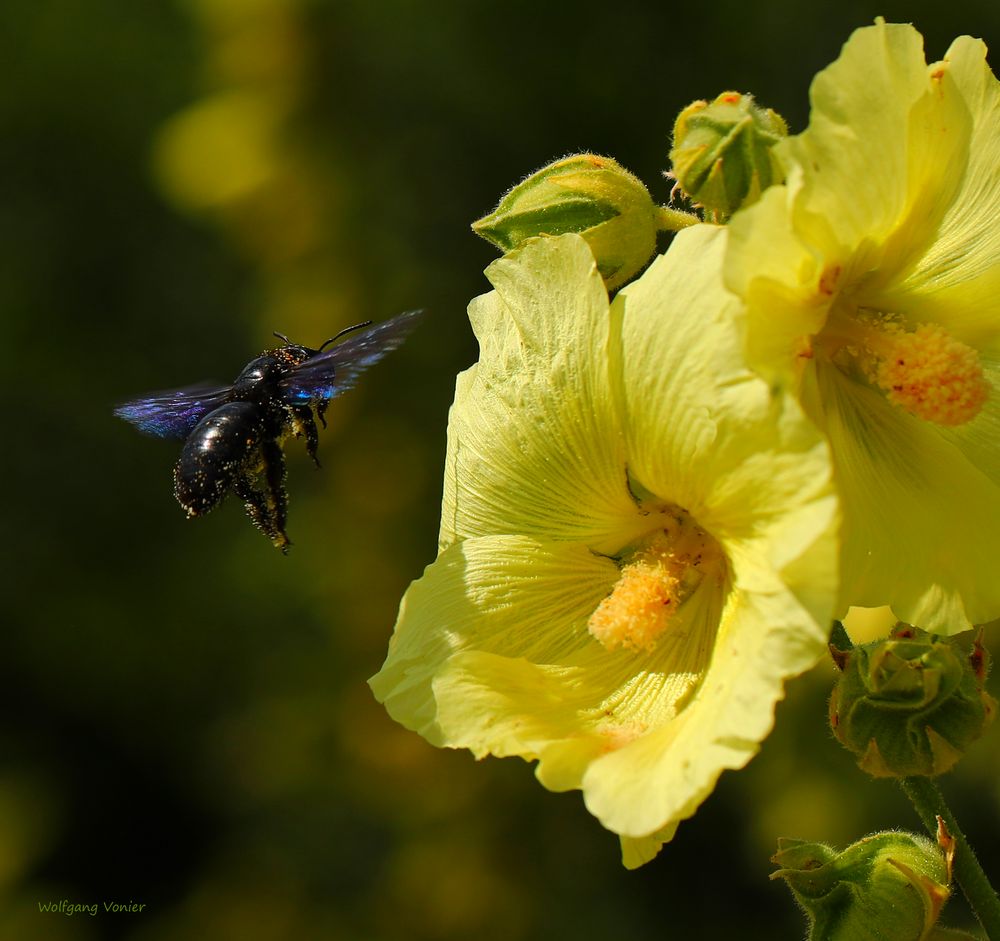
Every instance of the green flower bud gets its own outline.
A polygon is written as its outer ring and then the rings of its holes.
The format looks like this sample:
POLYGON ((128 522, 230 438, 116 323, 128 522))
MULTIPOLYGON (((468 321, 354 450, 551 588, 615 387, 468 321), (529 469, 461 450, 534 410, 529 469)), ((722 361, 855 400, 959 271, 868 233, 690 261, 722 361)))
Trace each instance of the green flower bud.
POLYGON ((771 860, 782 868, 771 874, 771 879, 783 878, 810 921, 809 941, 926 941, 950 893, 952 840, 942 831, 939 846, 922 836, 899 832, 885 832, 868 836, 839 853, 826 845, 794 840, 779 840, 778 852, 771 860))
POLYGON ((835 652, 835 660, 843 671, 830 699, 830 720, 835 736, 858 757, 858 766, 875 777, 936 776, 949 770, 973 742, 981 736, 994 717, 998 703, 982 689, 988 668, 987 652, 977 639, 970 656, 963 656, 953 646, 908 625, 898 624, 889 639, 855 648, 846 654, 835 652))
POLYGON ((772 150, 773 145, 788 134, 787 124, 775 111, 757 106, 750 95, 726 91, 712 102, 696 101, 682 111, 675 122, 671 153, 672 173, 682 191, 697 204, 723 218, 756 201, 762 191, 769 186, 784 181, 783 171, 772 150))
POLYGON ((610 158, 586 153, 561 159, 535 172, 508 192, 493 212, 473 224, 473 231, 508 253, 528 239, 536 236, 578 233, 587 241, 609 290, 619 287, 641 271, 655 252, 659 210, 643 183, 610 158))

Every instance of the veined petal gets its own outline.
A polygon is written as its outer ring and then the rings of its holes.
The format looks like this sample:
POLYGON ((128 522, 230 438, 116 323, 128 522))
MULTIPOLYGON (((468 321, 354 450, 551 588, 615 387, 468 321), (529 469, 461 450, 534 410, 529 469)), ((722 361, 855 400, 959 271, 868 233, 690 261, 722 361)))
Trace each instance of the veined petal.
POLYGON ((491 265, 487 272, 496 290, 473 301, 468 312, 482 349, 479 363, 459 379, 450 419, 441 544, 471 536, 514 533, 583 542, 615 552, 630 536, 636 509, 627 489, 624 444, 608 371, 609 316, 606 290, 585 240, 569 234, 555 239, 538 239, 491 265))
MULTIPOLYGON (((770 591, 756 592, 734 589, 729 596, 716 639, 711 664, 696 693, 675 720, 592 762, 582 783, 588 808, 611 830, 634 838, 658 832, 667 823, 689 818, 712 789, 722 770, 740 768, 750 760, 773 725, 774 705, 782 698, 784 680, 813 666, 825 650, 826 628, 816 623, 788 590, 782 590, 780 578, 772 574, 770 591)), ((736 568, 761 562, 737 559, 736 568)))
POLYGON ((787 186, 779 185, 768 188, 756 203, 733 217, 728 227, 727 249, 723 274, 725 285, 742 299, 746 306, 746 349, 748 361, 769 381, 778 382, 790 374, 795 375, 809 353, 809 337, 822 329, 830 303, 830 293, 817 288, 823 269, 823 258, 807 246, 797 235, 792 225, 791 195, 787 186))
POLYGON ((809 129, 776 145, 780 157, 790 170, 795 230, 821 256, 829 288, 860 278, 878 283, 905 269, 929 247, 942 216, 952 200, 965 167, 971 125, 968 110, 947 69, 927 70, 920 34, 909 25, 881 23, 854 31, 836 61, 817 75, 810 89, 811 111, 809 129))
POLYGON ((985 46, 967 37, 956 41, 943 62, 925 66, 919 36, 911 27, 879 25, 854 33, 837 61, 817 77, 811 92, 812 114, 808 130, 778 145, 790 175, 786 189, 774 188, 731 224, 726 280, 747 306, 749 361, 769 379, 792 376, 808 413, 831 441, 844 516, 840 606, 891 604, 897 615, 927 629, 949 634, 1000 615, 1000 595, 988 564, 996 556, 1000 455, 1000 369, 998 319, 1000 312, 1000 238, 994 221, 1000 205, 1000 87, 985 63, 985 46), (927 346, 928 355, 959 366, 921 374, 921 357, 910 358, 908 342, 926 325, 940 347, 927 346), (967 413, 923 407, 923 403, 970 402, 967 413))
POLYGON ((369 684, 395 720, 423 735, 434 744, 463 746, 441 731, 432 681, 448 659, 463 651, 493 652, 502 650, 516 657, 558 664, 593 642, 586 631, 586 620, 617 580, 618 570, 612 560, 593 554, 585 546, 569 543, 547 544, 523 536, 488 536, 461 541, 444 550, 404 595, 385 665, 369 684))
MULTIPOLYGON (((897 617, 933 633, 952 634, 996 617, 1000 609, 1000 585, 995 570, 1000 551, 1000 490, 995 481, 972 465, 954 444, 934 426, 891 406, 877 392, 847 380, 833 367, 819 364, 803 388, 806 406, 824 424, 832 446, 844 517, 842 572, 844 592, 840 605, 876 606, 889 600, 897 617)), ((993 407, 973 424, 997 429, 997 410, 993 407)))
POLYGON ((618 567, 576 543, 545 543, 523 537, 489 536, 465 540, 448 548, 406 595, 386 664, 370 685, 393 717, 438 745, 469 748, 477 757, 517 755, 538 762, 537 777, 550 790, 582 788, 589 808, 611 829, 623 836, 623 857, 628 865, 641 865, 708 794, 721 771, 745 765, 769 730, 784 679, 813 665, 824 651, 825 632, 759 554, 735 552, 731 560, 734 586, 755 585, 761 590, 716 586, 689 599, 656 651, 607 651, 586 633, 587 618, 615 583, 618 567))
POLYGON ((770 188, 757 203, 732 219, 725 282, 749 306, 747 351, 752 365, 768 377, 799 373, 810 353, 808 338, 821 330, 832 301, 843 291, 873 309, 898 311, 902 283, 934 246, 943 217, 954 202, 967 166, 973 118, 951 67, 925 65, 921 37, 911 26, 880 24, 855 31, 837 60, 815 78, 810 94, 812 108, 809 129, 775 145, 788 173, 787 186, 770 188))
POLYGON ((972 129, 968 147, 968 163, 956 196, 951 201, 927 253, 896 290, 896 309, 902 309, 915 319, 939 323, 953 336, 996 357, 1000 356, 1000 227, 996 226, 1000 197, 1000 85, 986 63, 986 47, 981 41, 962 36, 952 44, 942 65, 949 72, 971 114, 972 129))
MULTIPOLYGON (((740 304, 710 274, 717 271, 725 232, 717 227, 697 226, 677 235, 669 253, 658 257, 640 279, 619 292, 611 313, 621 332, 620 378, 625 406, 625 430, 630 474, 647 490, 674 501, 697 517, 702 506, 704 462, 720 443, 713 398, 723 378, 729 378, 728 350, 717 351, 720 338, 724 344, 740 304)), ((745 370, 740 378, 751 378, 745 370)))
POLYGON ((550 743, 559 746, 551 754, 551 772, 544 761, 538 776, 553 790, 576 786, 583 768, 566 769, 561 749, 585 739, 601 749, 670 718, 702 672, 710 654, 721 601, 713 591, 697 592, 676 616, 670 635, 652 652, 606 651, 587 631, 587 619, 610 592, 620 574, 616 565, 579 544, 543 542, 526 537, 490 536, 465 540, 446 549, 405 595, 386 663, 370 685, 394 718, 438 744, 469 748, 477 754, 540 756, 550 743))
MULTIPOLYGON (((585 633, 586 617, 580 618, 571 630, 564 618, 545 628, 545 638, 531 637, 534 656, 524 656, 525 644, 517 644, 510 635, 502 638, 498 651, 483 643, 450 656, 434 677, 433 690, 438 707, 438 722, 448 745, 470 748, 477 757, 517 755, 538 760, 537 777, 550 790, 578 789, 589 762, 675 720, 700 681, 712 655, 722 602, 721 592, 688 604, 671 625, 671 635, 653 652, 608 651, 585 633), (567 650, 566 635, 575 635, 578 645, 567 650), (538 650, 547 640, 549 649, 538 650)), ((560 554, 561 548, 553 544, 549 549, 560 554)), ((536 555, 535 564, 546 563, 536 555)))
POLYGON ((813 579, 823 609, 811 612, 823 621, 830 617, 835 568, 832 530, 837 519, 830 457, 826 443, 789 392, 771 387, 744 364, 741 303, 722 286, 721 269, 727 232, 716 227, 698 226, 680 232, 668 253, 656 260, 642 277, 618 294, 611 314, 622 319, 623 396, 626 403, 626 432, 630 474, 656 496, 682 507, 725 546, 732 541, 753 542, 779 569, 816 545, 825 560, 816 562, 823 575, 813 579))
POLYGON ((952 444, 977 471, 994 481, 994 485, 999 487, 1000 457, 997 450, 1000 445, 1000 358, 990 358, 985 356, 981 358, 984 377, 990 389, 987 400, 979 415, 971 421, 959 426, 938 428, 938 433, 947 441, 952 444))

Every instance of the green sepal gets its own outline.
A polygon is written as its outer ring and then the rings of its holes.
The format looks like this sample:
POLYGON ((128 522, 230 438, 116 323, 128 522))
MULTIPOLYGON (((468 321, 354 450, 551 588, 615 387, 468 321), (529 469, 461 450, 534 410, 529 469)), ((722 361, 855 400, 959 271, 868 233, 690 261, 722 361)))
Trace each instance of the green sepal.
POLYGON ((997 702, 982 688, 989 665, 986 651, 977 639, 971 654, 966 656, 949 643, 901 623, 888 639, 853 649, 843 662, 843 671, 830 699, 830 723, 837 738, 858 757, 859 766, 874 777, 938 776, 953 767, 967 748, 985 732, 996 712, 997 702))
POLYGON ((711 102, 695 101, 681 112, 675 123, 671 153, 672 173, 682 191, 693 201, 722 219, 757 200, 763 190, 774 184, 783 182, 784 173, 771 148, 788 133, 786 122, 775 112, 755 105, 752 96, 726 91, 711 102))
POLYGON ((810 921, 809 941, 927 941, 951 890, 950 842, 943 835, 941 847, 923 836, 892 831, 870 835, 839 852, 824 844, 785 839, 779 840, 778 853, 771 859, 780 867, 770 878, 784 880, 810 921))

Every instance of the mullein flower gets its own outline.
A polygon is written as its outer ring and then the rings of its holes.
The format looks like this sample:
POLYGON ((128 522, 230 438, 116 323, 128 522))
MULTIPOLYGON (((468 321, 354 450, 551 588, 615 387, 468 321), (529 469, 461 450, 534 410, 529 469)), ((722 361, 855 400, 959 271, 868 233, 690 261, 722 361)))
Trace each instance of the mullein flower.
POLYGON ((817 76, 812 87, 809 129, 773 148, 787 172, 787 183, 766 189, 758 203, 732 219, 725 282, 745 301, 748 313, 748 354, 752 364, 772 381, 791 380, 809 414, 830 440, 844 515, 841 607, 891 605, 898 618, 937 633, 951 634, 1000 616, 1000 582, 994 570, 1000 551, 1000 214, 1000 86, 985 62, 986 46, 965 36, 955 41, 942 62, 925 65, 921 36, 910 26, 878 24, 854 33, 837 61, 817 76))
POLYGON ((386 663, 370 685, 393 717, 437 745, 538 761, 536 776, 551 791, 581 789, 589 811, 622 838, 623 860, 630 868, 649 860, 711 791, 721 771, 744 766, 768 732, 786 679, 811 667, 822 654, 834 597, 836 504, 827 447, 788 394, 771 388, 744 367, 736 302, 720 285, 724 230, 697 225, 679 234, 671 248, 611 303, 588 244, 577 234, 534 240, 486 269, 496 290, 473 301, 468 311, 482 349, 479 362, 460 376, 450 417, 439 557, 405 593, 386 663))

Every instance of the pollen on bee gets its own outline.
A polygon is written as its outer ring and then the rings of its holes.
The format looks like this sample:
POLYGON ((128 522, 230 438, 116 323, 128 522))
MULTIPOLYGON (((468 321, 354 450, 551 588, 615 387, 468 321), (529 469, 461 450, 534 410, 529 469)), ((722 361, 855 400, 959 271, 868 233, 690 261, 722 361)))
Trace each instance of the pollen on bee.
POLYGON ((989 388, 978 354, 974 349, 952 337, 938 324, 922 324, 911 332, 900 331, 892 334, 891 344, 878 351, 880 355, 872 379, 884 390, 889 401, 920 418, 947 426, 961 425, 975 418, 988 398, 989 388))

